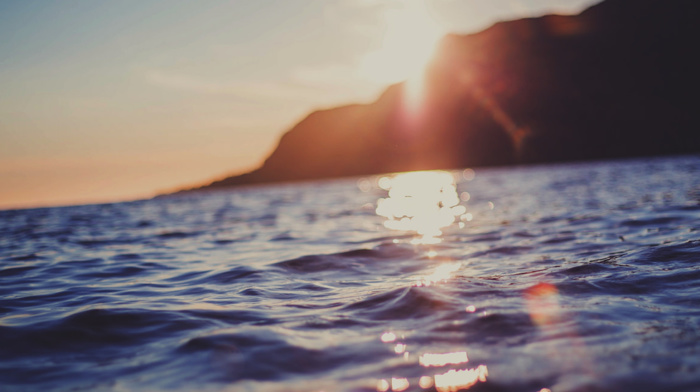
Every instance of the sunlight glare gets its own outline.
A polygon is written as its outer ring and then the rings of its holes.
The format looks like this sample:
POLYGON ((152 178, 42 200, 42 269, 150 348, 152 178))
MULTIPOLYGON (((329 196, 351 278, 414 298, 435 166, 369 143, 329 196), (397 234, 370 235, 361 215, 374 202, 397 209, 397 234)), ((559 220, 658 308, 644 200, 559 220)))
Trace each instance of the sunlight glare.
POLYGON ((394 83, 405 80, 419 79, 423 72, 434 51, 436 44, 444 32, 433 18, 427 8, 424 0, 406 0, 385 11, 386 29, 380 49, 366 54, 362 59, 360 65, 360 75, 367 80, 382 83, 394 83))

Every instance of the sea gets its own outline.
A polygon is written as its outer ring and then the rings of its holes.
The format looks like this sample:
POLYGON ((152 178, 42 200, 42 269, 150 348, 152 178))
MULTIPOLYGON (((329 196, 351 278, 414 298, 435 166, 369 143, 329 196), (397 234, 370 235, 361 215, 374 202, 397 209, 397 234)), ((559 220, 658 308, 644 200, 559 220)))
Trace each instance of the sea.
POLYGON ((700 155, 567 164, 402 173, 181 194, 122 203, 0 211, 0 391, 478 391, 555 392, 614 391, 700 391, 700 155))

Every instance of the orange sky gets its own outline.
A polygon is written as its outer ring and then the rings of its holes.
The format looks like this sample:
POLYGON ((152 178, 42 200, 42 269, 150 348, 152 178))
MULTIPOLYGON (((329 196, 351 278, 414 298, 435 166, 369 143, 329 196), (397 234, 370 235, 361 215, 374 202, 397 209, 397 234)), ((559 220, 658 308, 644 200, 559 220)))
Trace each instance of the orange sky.
POLYGON ((75 1, 71 2, 0 2, 0 156, 0 209, 127 200, 150 197, 160 192, 201 183, 255 167, 273 150, 278 137, 313 109, 373 100, 387 84, 402 80, 418 72, 437 39, 446 32, 468 33, 482 29, 495 21, 551 12, 574 13, 595 2, 591 0, 345 0, 301 0, 183 1, 128 0, 116 2, 75 1))

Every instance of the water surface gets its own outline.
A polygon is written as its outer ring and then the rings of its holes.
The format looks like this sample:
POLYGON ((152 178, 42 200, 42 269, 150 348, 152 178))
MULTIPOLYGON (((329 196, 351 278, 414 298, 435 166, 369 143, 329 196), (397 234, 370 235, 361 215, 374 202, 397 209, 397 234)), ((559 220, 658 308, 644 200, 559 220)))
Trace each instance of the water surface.
POLYGON ((6 211, 0 213, 0 390, 54 390, 411 391, 700 391, 700 159, 696 156, 534 167, 403 174, 252 188, 112 204, 6 211))

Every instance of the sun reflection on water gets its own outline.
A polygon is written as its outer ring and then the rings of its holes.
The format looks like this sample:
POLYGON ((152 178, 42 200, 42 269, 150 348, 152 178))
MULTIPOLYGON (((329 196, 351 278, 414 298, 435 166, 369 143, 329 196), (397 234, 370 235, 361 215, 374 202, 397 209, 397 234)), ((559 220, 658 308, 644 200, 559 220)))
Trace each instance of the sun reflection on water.
POLYGON ((448 364, 458 364, 468 362, 467 354, 464 350, 460 352, 444 353, 442 354, 426 353, 420 356, 419 361, 422 366, 427 367, 436 366, 434 367, 444 366, 448 364))
POLYGON ((441 229, 449 226, 454 223, 456 217, 466 213, 466 207, 459 205, 460 198, 457 192, 453 175, 444 171, 422 171, 396 174, 392 177, 382 177, 379 181, 379 186, 388 192, 388 197, 379 199, 377 203, 376 214, 387 218, 383 225, 390 229, 415 232, 421 236, 412 242, 422 244, 434 244, 442 241, 439 237, 442 233, 441 229))
MULTIPOLYGON (((455 369, 456 366, 462 366, 469 361, 466 350, 443 353, 424 353, 417 357, 419 365, 425 368, 443 368, 442 370, 437 369, 434 375, 422 375, 418 378, 393 377, 389 379, 379 379, 375 388, 378 392, 397 391, 405 391, 415 382, 422 389, 433 389, 439 392, 455 392, 468 389, 480 382, 486 382, 488 371, 486 365, 479 365, 474 368, 455 369)), ((393 345, 394 354, 403 354, 404 361, 415 360, 416 356, 408 356, 407 343, 396 343, 397 335, 393 332, 384 332, 380 337, 381 342, 393 345)), ((402 335, 402 339, 406 338, 402 335)))
POLYGON ((396 340, 396 336, 394 333, 390 332, 385 332, 381 337, 381 341, 385 343, 393 342, 396 340))
MULTIPOLYGON (((388 192, 388 197, 377 200, 376 214, 386 218, 383 226, 395 230, 414 232, 418 235, 411 242, 417 244, 435 244, 442 241, 442 230, 451 225, 459 218, 460 228, 473 218, 459 202, 467 202, 471 197, 467 192, 457 193, 454 175, 444 171, 422 171, 403 173, 379 178, 377 182, 378 186, 388 192)), ((400 377, 378 380, 377 392, 394 391, 404 391, 417 384, 420 388, 442 392, 465 390, 480 382, 485 382, 488 375, 487 367, 483 364, 474 368, 454 369, 469 361, 466 350, 444 353, 424 353, 417 357, 419 364, 436 372, 431 375, 421 375, 418 379, 400 377)), ((458 261, 449 261, 438 264, 433 264, 439 254, 433 249, 428 249, 425 254, 430 259, 434 269, 416 280, 414 285, 425 287, 451 279, 464 265, 458 261)), ((403 355, 404 361, 414 361, 417 355, 410 355, 404 336, 399 340, 394 332, 384 332, 380 337, 381 341, 389 345, 394 354, 403 355)), ((463 174, 465 180, 471 180, 474 176, 473 170, 465 170, 463 174)), ((465 307, 467 314, 477 311, 473 304, 465 307)), ((368 183, 358 183, 359 189, 368 188, 368 183)))
POLYGON ((444 282, 451 278, 455 272, 459 270, 462 264, 458 262, 452 262, 439 265, 432 273, 423 277, 416 282, 414 286, 430 286, 435 283, 444 282))
POLYGON ((388 381, 384 379, 382 379, 377 382, 377 392, 384 392, 388 391, 390 386, 388 381))
POLYGON ((399 392, 403 391, 409 388, 410 384, 408 380, 405 378, 392 378, 391 383, 391 385, 392 391, 399 392))
POLYGON ((430 388, 434 385, 433 378, 429 376, 421 376, 419 380, 419 386, 424 389, 426 389, 430 388))
POLYGON ((465 389, 467 389, 479 382, 485 382, 488 375, 488 368, 484 365, 480 365, 476 368, 460 370, 451 370, 442 374, 436 374, 434 378, 435 389, 439 392, 456 392, 465 389))

